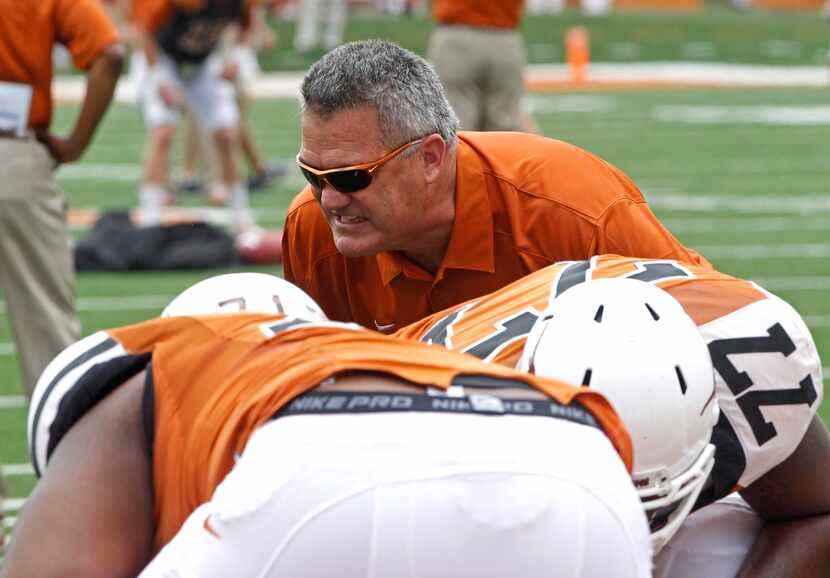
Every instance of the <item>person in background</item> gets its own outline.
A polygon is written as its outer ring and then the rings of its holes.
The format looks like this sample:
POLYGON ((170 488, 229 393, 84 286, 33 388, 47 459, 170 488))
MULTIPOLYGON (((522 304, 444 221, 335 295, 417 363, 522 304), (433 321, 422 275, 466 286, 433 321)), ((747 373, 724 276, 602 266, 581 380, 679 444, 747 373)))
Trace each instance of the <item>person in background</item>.
POLYGON ((521 110, 521 103, 524 92, 525 51, 519 27, 522 16, 524 0, 502 0, 498 2, 481 2, 477 0, 432 0, 432 14, 436 25, 429 42, 428 58, 433 64, 445 88, 448 100, 459 118, 461 129, 476 131, 519 131, 534 127, 528 120, 528 115, 521 110))
POLYGON ((148 130, 143 179, 139 194, 143 225, 155 225, 161 222, 161 209, 167 195, 170 150, 175 130, 185 104, 211 136, 216 152, 222 184, 228 192, 232 228, 239 232, 251 225, 248 213, 248 190, 241 176, 237 155, 238 147, 239 108, 236 102, 232 82, 238 74, 239 65, 232 57, 230 47, 220 41, 229 26, 245 24, 250 7, 245 0, 143 0, 134 5, 134 23, 139 44, 142 48, 147 62, 146 86, 141 101, 148 130))
POLYGON ((300 0, 299 4, 293 45, 296 52, 301 54, 310 52, 321 47, 327 51, 333 49, 343 41, 343 35, 348 15, 347 0, 300 0), (321 39, 320 28, 325 23, 325 29, 321 39))
MULTIPOLYGON (((265 19, 265 6, 258 5, 251 8, 248 26, 242 31, 240 41, 235 43, 233 50, 239 69, 234 81, 236 100, 240 112, 239 137, 242 153, 249 166, 247 185, 249 192, 265 190, 287 173, 287 167, 282 164, 265 161, 255 141, 249 125, 248 117, 251 86, 260 71, 256 55, 258 51, 273 48, 277 38, 265 19)), ((204 134, 193 115, 188 113, 184 146, 183 177, 176 185, 176 191, 191 193, 205 193, 205 181, 213 181, 216 175, 210 167, 215 165, 215 155, 208 135, 204 134), (200 160, 202 172, 200 177, 200 160)), ((227 192, 223 186, 214 187, 212 182, 209 186, 209 198, 213 204, 224 204, 227 200, 227 192)), ((237 34, 238 30, 232 30, 231 34, 237 34)))
MULTIPOLYGON (((122 64, 123 54, 117 31, 95 0, 0 0, 0 157, 4 158, 0 171, 0 284, 15 341, 21 381, 28 398, 39 375, 54 356, 79 337, 80 324, 75 307, 75 283, 70 236, 66 220, 66 199, 55 183, 53 172, 58 165, 79 159, 88 146, 111 101, 122 64), (86 72, 86 91, 78 115, 68 136, 60 136, 50 131, 53 105, 51 93, 53 41, 67 47, 76 67, 86 72)), ((0 546, 3 540, 2 514, 3 482, 0 477, 0 546)))

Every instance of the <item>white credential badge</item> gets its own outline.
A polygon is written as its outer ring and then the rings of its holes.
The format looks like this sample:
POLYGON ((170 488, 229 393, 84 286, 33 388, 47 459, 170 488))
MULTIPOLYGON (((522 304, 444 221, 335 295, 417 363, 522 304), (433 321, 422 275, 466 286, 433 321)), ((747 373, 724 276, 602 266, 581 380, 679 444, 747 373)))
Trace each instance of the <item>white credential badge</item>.
POLYGON ((30 85, 0 81, 0 131, 9 132, 13 132, 20 136, 24 136, 28 124, 28 120, 32 96, 32 88, 30 85))

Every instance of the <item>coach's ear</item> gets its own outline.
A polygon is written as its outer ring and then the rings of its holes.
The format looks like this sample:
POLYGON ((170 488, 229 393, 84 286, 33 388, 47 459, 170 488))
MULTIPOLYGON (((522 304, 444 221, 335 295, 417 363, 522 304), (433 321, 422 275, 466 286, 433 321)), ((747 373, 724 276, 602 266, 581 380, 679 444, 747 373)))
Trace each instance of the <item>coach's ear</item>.
POLYGON ((155 524, 151 472, 143 427, 141 406, 145 373, 142 372, 119 387, 94 407, 70 429, 55 449, 49 464, 18 518, 0 575, 4 578, 110 578, 114 576, 136 576, 151 559, 155 524))
POLYGON ((449 148, 447 144, 439 134, 435 133, 424 138, 419 146, 424 165, 424 177, 426 182, 430 184, 438 180, 445 163, 450 161, 448 152, 449 148))

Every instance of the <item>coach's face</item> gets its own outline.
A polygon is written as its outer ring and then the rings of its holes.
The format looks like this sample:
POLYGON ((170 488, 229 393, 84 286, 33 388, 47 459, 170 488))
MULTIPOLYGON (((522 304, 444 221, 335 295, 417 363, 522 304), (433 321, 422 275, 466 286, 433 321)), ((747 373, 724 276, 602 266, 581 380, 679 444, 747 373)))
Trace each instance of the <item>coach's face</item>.
MULTIPOLYGON (((428 224, 424 222, 427 184, 424 174, 422 155, 413 147, 409 147, 373 170, 368 186, 352 192, 344 192, 337 177, 331 176, 334 185, 326 180, 326 174, 318 180, 318 187, 312 186, 312 190, 331 228, 335 244, 339 252, 350 257, 372 255, 384 251, 396 250, 407 251, 418 242, 428 224)), ((305 110, 302 121, 302 145, 299 156, 303 163, 318 170, 327 170, 369 163, 381 159, 402 143, 396 143, 391 147, 382 143, 375 109, 368 106, 363 106, 322 117, 305 110)))

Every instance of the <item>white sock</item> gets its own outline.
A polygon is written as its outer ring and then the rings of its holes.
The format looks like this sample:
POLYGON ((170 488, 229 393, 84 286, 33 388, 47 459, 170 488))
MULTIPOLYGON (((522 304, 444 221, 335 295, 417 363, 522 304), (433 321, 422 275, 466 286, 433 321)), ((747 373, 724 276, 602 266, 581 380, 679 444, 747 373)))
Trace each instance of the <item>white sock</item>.
POLYGON ((159 225, 161 221, 161 209, 165 199, 166 193, 165 189, 161 184, 148 182, 141 185, 139 193, 139 201, 141 213, 141 225, 148 226, 159 225))
POLYGON ((234 183, 227 185, 230 195, 229 204, 231 212, 231 228, 236 231, 242 230, 252 225, 253 220, 249 210, 249 199, 248 190, 246 186, 243 182, 239 181, 234 183))

